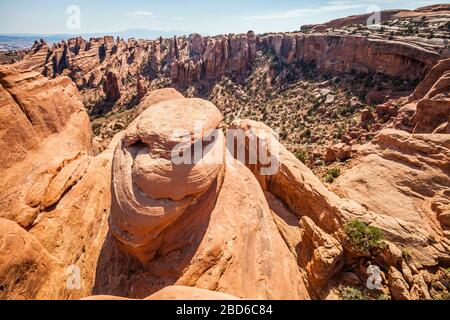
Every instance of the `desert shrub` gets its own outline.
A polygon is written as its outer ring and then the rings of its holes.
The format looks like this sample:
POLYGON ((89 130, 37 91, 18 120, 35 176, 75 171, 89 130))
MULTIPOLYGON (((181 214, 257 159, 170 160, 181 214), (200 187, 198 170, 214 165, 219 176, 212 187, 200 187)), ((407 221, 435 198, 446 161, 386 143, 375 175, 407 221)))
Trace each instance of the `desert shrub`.
POLYGON ((385 301, 388 300, 392 300, 392 299, 390 295, 385 293, 383 293, 379 294, 376 298, 378 299, 376 300, 381 300, 385 301))
POLYGON ((284 128, 281 130, 279 135, 281 140, 286 140, 288 137, 288 133, 286 129, 284 128))
POLYGON ((349 116, 355 113, 356 109, 354 105, 353 107, 350 103, 348 105, 341 107, 338 111, 340 115, 346 117, 344 116, 349 116))
POLYGON ((435 300, 443 300, 447 301, 450 300, 450 293, 446 292, 447 293, 442 293, 432 298, 435 300))
POLYGON ((334 181, 335 179, 339 177, 341 172, 340 169, 341 168, 330 168, 325 175, 324 180, 329 183, 335 182, 334 181))
POLYGON ((304 130, 302 134, 303 137, 307 138, 311 137, 312 133, 312 132, 310 128, 308 128, 304 130))
POLYGON ((370 254, 372 249, 380 248, 384 248, 384 241, 382 233, 380 229, 376 227, 368 225, 360 221, 356 220, 346 224, 344 228, 346 234, 352 246, 358 251, 364 254, 370 254))
POLYGON ((302 149, 298 150, 294 153, 294 154, 298 160, 299 160, 303 163, 305 164, 307 160, 307 151, 306 151, 302 149))
POLYGON ((100 134, 100 129, 102 128, 102 124, 100 122, 94 121, 93 121, 91 125, 92 126, 92 130, 94 134, 95 136, 96 134, 96 136, 100 134))
POLYGON ((368 299, 359 289, 352 287, 344 287, 340 288, 340 294, 343 300, 368 300, 368 299))

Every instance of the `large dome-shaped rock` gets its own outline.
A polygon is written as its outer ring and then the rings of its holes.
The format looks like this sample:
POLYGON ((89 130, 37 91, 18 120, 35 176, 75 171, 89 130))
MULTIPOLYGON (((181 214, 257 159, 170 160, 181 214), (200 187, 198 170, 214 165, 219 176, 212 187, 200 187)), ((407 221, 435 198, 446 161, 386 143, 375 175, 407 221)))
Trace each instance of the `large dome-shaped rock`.
POLYGON ((153 240, 171 223, 178 218, 197 196, 205 192, 218 177, 220 171, 223 171, 224 155, 224 139, 220 133, 217 140, 212 142, 212 149, 198 163, 174 165, 172 159, 172 152, 177 146, 186 143, 186 149, 191 147, 191 136, 193 144, 202 142, 204 132, 216 129, 221 121, 221 114, 211 103, 198 99, 183 99, 160 103, 154 106, 137 119, 123 135, 114 155, 113 170, 113 200, 111 216, 111 230, 124 248, 145 263, 154 257, 159 244, 153 240), (195 131, 195 125, 200 126, 200 131, 195 131), (223 159, 214 159, 219 156, 223 159))
POLYGON ((136 108, 136 112, 138 115, 140 114, 152 105, 165 101, 185 98, 182 94, 175 89, 171 88, 166 88, 162 89, 155 90, 150 92, 144 96, 139 104, 136 108))
POLYGON ((223 132, 217 129, 221 119, 219 111, 210 103, 197 99, 182 99, 159 103, 146 110, 123 135, 115 152, 113 170, 112 205, 110 223, 112 238, 105 243, 97 271, 97 283, 94 293, 139 298, 144 298, 166 286, 174 284, 200 288, 227 293, 242 298, 267 299, 305 299, 309 297, 301 273, 293 256, 279 233, 264 195, 255 178, 245 166, 236 162, 226 150, 223 132), (206 149, 195 164, 177 164, 172 162, 171 151, 181 142, 181 150, 190 150, 199 143, 206 149), (196 124, 203 124, 203 130, 196 130, 196 124))

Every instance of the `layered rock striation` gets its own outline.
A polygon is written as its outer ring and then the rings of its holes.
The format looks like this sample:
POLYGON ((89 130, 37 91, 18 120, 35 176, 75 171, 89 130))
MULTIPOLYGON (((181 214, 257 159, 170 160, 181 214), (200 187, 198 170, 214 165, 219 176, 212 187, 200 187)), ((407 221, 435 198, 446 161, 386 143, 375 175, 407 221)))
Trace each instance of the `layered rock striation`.
POLYGON ((114 239, 104 251, 104 260, 99 265, 98 274, 107 276, 98 278, 96 293, 143 298, 167 285, 185 285, 227 293, 242 298, 267 299, 304 299, 309 297, 302 275, 294 258, 279 233, 264 195, 253 175, 241 164, 233 160, 226 148, 223 132, 217 129, 222 116, 211 103, 198 99, 182 99, 162 102, 147 109, 131 125, 122 136, 115 152, 113 170, 112 203, 110 221, 110 231, 114 239), (126 256, 130 256, 140 261, 144 268, 138 268, 138 278, 145 277, 148 281, 138 284, 137 279, 129 278, 130 286, 136 287, 135 292, 119 287, 118 280, 124 277, 123 269, 133 265, 126 256), (176 154, 182 153, 198 157, 194 163, 176 164, 172 161, 174 149, 176 154), (194 152, 199 145, 203 147, 200 156, 194 152), (193 124, 202 124, 202 130, 197 130, 193 124))
POLYGON ((93 273, 106 232, 106 221, 110 203, 110 169, 112 154, 107 152, 95 158, 89 119, 74 84, 66 76, 50 80, 35 72, 20 73, 16 69, 1 67, 0 72, 0 120, 1 126, 0 143, 4 150, 0 157, 1 182, 0 187, 0 284, 0 299, 78 299, 91 293, 95 277, 93 273))

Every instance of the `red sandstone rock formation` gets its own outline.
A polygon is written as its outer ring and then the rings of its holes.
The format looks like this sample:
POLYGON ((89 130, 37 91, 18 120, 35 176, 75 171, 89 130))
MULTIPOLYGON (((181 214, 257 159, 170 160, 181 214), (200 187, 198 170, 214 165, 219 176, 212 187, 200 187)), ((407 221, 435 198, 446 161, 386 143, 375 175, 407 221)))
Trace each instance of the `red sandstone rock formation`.
MULTIPOLYGON (((3 183, 1 187, 0 238, 4 249, 0 254, 0 281, 6 290, 2 291, 2 298, 79 298, 96 294, 138 298, 161 299, 186 297, 221 298, 257 298, 301 299, 333 297, 333 289, 343 281, 356 283, 364 278, 369 259, 387 270, 386 280, 394 299, 422 299, 430 297, 430 284, 433 278, 427 272, 450 260, 448 193, 450 142, 445 134, 413 134, 397 130, 383 130, 372 143, 360 147, 352 168, 339 177, 330 191, 271 135, 262 136, 261 132, 272 132, 265 125, 249 120, 236 121, 230 129, 242 129, 246 134, 246 160, 252 152, 250 141, 259 141, 279 170, 269 175, 261 174, 266 165, 259 156, 257 164, 238 163, 226 148, 223 132, 217 129, 222 116, 213 105, 200 99, 185 99, 173 90, 154 91, 141 101, 143 113, 126 130, 118 135, 104 154, 94 157, 88 118, 74 86, 66 76, 49 80, 35 72, 20 73, 13 69, 1 67, 0 72, 0 101, 2 108, 0 119, 4 131, 1 142, 6 151, 0 162, 3 183), (382 229, 386 246, 368 254, 355 251, 344 232, 346 223, 357 220, 382 229), (178 155, 205 139, 203 145, 206 149, 195 164, 172 164, 173 148, 177 146, 178 155), (68 289, 66 271, 69 266, 79 267, 83 287, 78 290, 68 289), (195 130, 196 120, 204 125, 202 131, 195 130), (344 265, 355 273, 342 272, 344 265), (111 187, 111 161, 114 155, 111 187), (168 287, 178 285, 198 288, 168 287), (200 289, 222 292, 214 294, 200 289), (106 221, 109 214, 109 233, 106 221), (408 250, 408 258, 401 251, 408 250)), ((416 92, 418 99, 446 96, 446 70, 441 64, 429 74, 416 92)), ((101 296, 93 299, 114 299, 110 296, 101 296)))
MULTIPOLYGON (((413 44, 354 36, 290 33, 259 37, 250 32, 246 35, 179 38, 158 41, 118 40, 108 37, 88 41, 78 38, 49 47, 45 42, 36 43, 24 60, 11 67, 0 67, 0 145, 3 151, 0 157, 0 244, 0 299, 74 299, 98 294, 88 299, 118 299, 113 296, 156 299, 205 298, 306 299, 335 297, 334 290, 341 284, 361 285, 368 277, 367 266, 373 264, 381 266, 383 282, 394 299, 430 299, 437 285, 448 291, 438 278, 448 274, 441 268, 450 262, 450 174, 449 59, 442 60, 439 53, 413 44), (365 73, 379 73, 416 80, 425 77, 391 126, 401 121, 407 131, 388 129, 380 131, 373 141, 354 150, 344 144, 331 147, 326 157, 329 162, 346 159, 356 150, 356 159, 329 189, 304 165, 275 139, 266 125, 248 120, 238 120, 230 128, 245 131, 245 161, 255 152, 250 141, 258 141, 279 169, 268 175, 261 174, 268 167, 259 154, 256 164, 235 162, 236 149, 226 150, 224 133, 218 129, 222 116, 211 103, 198 99, 186 99, 174 89, 155 90, 145 95, 143 73, 150 78, 164 75, 179 83, 208 82, 227 74, 239 83, 245 79, 258 51, 271 52, 284 63, 304 63, 315 65, 319 70, 338 74, 352 70, 365 73), (75 86, 66 75, 88 96, 101 88, 110 101, 120 101, 129 96, 142 99, 136 113, 141 115, 124 131, 118 134, 105 152, 95 157, 89 120, 75 86), (384 246, 368 252, 355 251, 345 231, 346 223, 356 220, 378 227, 384 235, 384 246), (181 154, 200 144, 206 149, 193 164, 173 164, 172 159, 174 146, 181 154), (80 273, 80 290, 67 287, 67 267, 75 267, 80 273), (195 130, 196 121, 203 124, 203 131, 195 130)), ((390 102, 376 107, 377 116, 387 122, 398 112, 390 102)), ((374 117, 365 111, 360 124, 367 129, 374 117)), ((443 8, 429 7, 416 12, 432 12, 443 8)))
POLYGON ((147 93, 147 88, 144 79, 143 80, 141 76, 138 76, 137 85, 137 99, 140 101, 147 93))
POLYGON ((337 74, 352 71, 367 73, 379 73, 414 80, 423 78, 441 56, 438 51, 429 46, 425 47, 412 43, 352 35, 287 33, 282 33, 259 36, 250 31, 246 34, 209 37, 203 37, 195 33, 187 38, 178 38, 152 41, 130 39, 127 43, 120 39, 116 41, 111 37, 86 40, 79 38, 72 39, 49 48, 45 43, 36 44, 24 59, 15 66, 23 71, 30 69, 40 72, 49 77, 64 75, 71 77, 83 94, 83 99, 91 104, 92 100, 98 99, 99 92, 103 92, 110 101, 121 103, 136 96, 142 98, 146 82, 156 78, 169 77, 174 83, 183 84, 201 83, 207 85, 226 75, 238 83, 244 82, 249 74, 258 52, 267 54, 272 53, 284 63, 301 63, 315 66, 318 70, 337 74), (104 90, 99 90, 102 84, 104 90))
POLYGON ((296 34, 298 35, 274 36, 268 36, 260 39, 261 43, 274 51, 279 58, 288 63, 295 60, 314 65, 321 71, 344 72, 352 70, 363 73, 382 73, 387 75, 404 77, 411 79, 419 79, 439 60, 439 54, 422 48, 416 45, 393 41, 367 38, 368 37, 318 34, 308 35, 296 34), (286 50, 281 50, 286 42, 290 42, 286 50))
MULTIPOLYGON (((450 5, 446 4, 442 4, 440 5, 433 5, 416 9, 417 10, 403 10, 399 9, 395 10, 384 10, 379 13, 380 23, 401 18, 432 15, 438 13, 443 15, 450 14, 450 5)), ((327 29, 338 28, 342 28, 351 25, 358 25, 356 24, 366 25, 374 13, 367 13, 367 14, 348 16, 350 17, 340 18, 336 19, 323 24, 312 25, 308 25, 302 26, 302 31, 323 31, 327 29)), ((373 23, 375 22, 371 21, 373 23)))
MULTIPOLYGON (((339 178, 332 188, 335 193, 329 192, 305 166, 281 146, 273 148, 278 142, 267 143, 267 149, 277 160, 280 165, 279 173, 271 176, 261 176, 260 171, 262 164, 248 166, 258 179, 263 189, 268 192, 272 210, 282 219, 276 219, 282 234, 290 248, 304 248, 298 255, 299 265, 304 267, 307 273, 310 291, 322 297, 327 294, 320 284, 326 282, 329 286, 333 281, 329 278, 343 265, 341 259, 352 260, 361 255, 352 249, 342 232, 346 223, 353 220, 357 220, 380 227, 389 245, 374 255, 378 265, 397 268, 406 263, 401 272, 407 276, 412 269, 415 278, 420 279, 423 269, 434 268, 449 260, 450 254, 448 227, 448 208, 449 204, 447 193, 450 185, 449 174, 449 143, 447 135, 412 135, 403 131, 388 130, 382 132, 375 142, 365 146, 356 165, 339 178), (302 232, 316 240, 311 244, 301 236, 302 232), (314 250, 304 261, 303 250, 314 250), (299 218, 300 232, 292 227, 299 218), (408 257, 402 257, 402 250, 408 251, 408 257), (287 207, 277 204, 281 199, 287 207), (441 181, 437 185, 430 181, 441 181), (275 154, 270 150, 278 150, 275 154)), ((261 139, 258 132, 264 125, 248 120, 234 123, 234 127, 245 129, 252 139, 261 139)), ((421 286, 423 293, 417 293, 418 288, 411 285, 407 287, 411 297, 429 297, 427 286, 421 286)), ((395 286, 392 293, 398 298, 395 286)))
POLYGON ((172 88, 161 89, 152 91, 146 95, 145 95, 140 103, 136 108, 136 114, 140 114, 148 108, 153 105, 161 102, 170 100, 181 99, 185 97, 176 90, 172 88))
POLYGON ((222 116, 212 104, 198 99, 183 99, 162 102, 153 106, 142 113, 122 136, 115 153, 113 171, 113 197, 110 222, 111 233, 117 241, 110 242, 103 252, 104 260, 99 264, 100 274, 105 275, 97 280, 96 293, 145 297, 163 287, 172 284, 193 286, 227 293, 244 298, 265 299, 269 298, 284 299, 304 299, 309 297, 299 269, 295 260, 278 231, 263 193, 252 173, 240 163, 236 163, 226 151, 223 133, 217 129, 222 116), (207 151, 197 164, 174 165, 171 161, 171 151, 179 142, 190 155, 190 148, 213 132, 216 137, 204 145, 207 151), (131 266, 127 253, 139 260, 145 267, 135 279, 129 279, 131 285, 125 288, 117 281, 127 275, 122 272, 131 266), (203 131, 194 131, 196 122, 203 123, 203 131), (176 129, 186 131, 189 135, 172 135, 176 129), (142 277, 148 278, 146 282, 136 282, 142 277))
POLYGON ((95 276, 93 272, 105 233, 106 220, 110 199, 110 166, 111 156, 104 155, 93 158, 92 135, 88 118, 75 86, 65 77, 49 80, 35 72, 18 73, 15 69, 1 67, 0 72, 0 110, 1 135, 0 143, 4 151, 0 157, 0 169, 2 180, 0 187, 0 241, 3 245, 0 254, 0 283, 4 289, 0 293, 0 298, 13 299, 57 299, 80 298, 91 293, 95 276), (71 291, 67 286, 67 273, 69 267, 80 271, 81 289, 71 291))
MULTIPOLYGON (((213 291, 191 287, 179 286, 168 286, 161 290, 144 299, 145 300, 191 300, 195 301, 200 300, 239 300, 239 299, 231 295, 213 291)), ((129 300, 129 299, 111 296, 93 296, 82 299, 83 300, 129 300)))
POLYGON ((118 71, 113 69, 108 71, 103 79, 102 83, 103 89, 106 95, 106 99, 113 101, 116 101, 120 99, 121 95, 121 91, 122 85, 118 71))
POLYGON ((437 64, 433 68, 417 88, 411 98, 419 101, 416 104, 416 111, 412 120, 415 125, 414 133, 450 133, 450 59, 446 59, 441 61, 437 64))

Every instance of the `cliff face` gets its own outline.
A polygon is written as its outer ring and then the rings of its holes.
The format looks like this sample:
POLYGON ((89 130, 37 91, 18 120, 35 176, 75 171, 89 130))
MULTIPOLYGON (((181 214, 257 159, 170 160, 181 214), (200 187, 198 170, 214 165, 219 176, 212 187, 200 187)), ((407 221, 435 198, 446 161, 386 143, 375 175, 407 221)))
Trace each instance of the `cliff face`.
POLYGON ((74 39, 49 47, 44 43, 37 43, 30 52, 16 67, 21 70, 33 69, 51 78, 60 74, 70 76, 80 89, 103 89, 106 99, 114 101, 123 101, 130 93, 140 96, 136 91, 139 85, 142 92, 143 79, 169 78, 173 83, 212 83, 225 75, 239 83, 244 82, 250 73, 257 55, 262 54, 274 55, 280 62, 287 64, 297 63, 315 66, 321 72, 339 73, 352 71, 367 74, 378 73, 410 80, 421 79, 441 56, 438 52, 411 43, 374 38, 348 35, 288 33, 259 36, 250 31, 245 35, 232 35, 212 37, 203 37, 195 33, 188 38, 149 40, 130 40, 126 43, 122 40, 108 37, 86 41, 80 38, 74 39))
POLYGON ((441 56, 435 52, 424 49, 416 45, 387 40, 375 39, 360 36, 315 34, 311 35, 298 35, 272 36, 265 37, 260 40, 264 46, 270 48, 284 63, 290 63, 297 61, 302 63, 315 65, 319 71, 325 72, 340 73, 354 71, 362 73, 377 73, 414 80, 422 78, 429 69, 441 56))
POLYGON ((104 236, 110 197, 110 158, 105 154, 95 158, 89 119, 75 86, 69 78, 65 77, 50 80, 35 72, 20 73, 16 69, 0 67, 0 144, 4 150, 0 157, 1 184, 0 189, 0 244, 0 269, 1 299, 74 299, 83 297, 91 292, 95 277, 93 273, 104 236), (80 274, 79 288, 76 281, 73 288, 67 286, 67 274, 80 274))
MULTIPOLYGON (((450 5, 446 4, 440 4, 438 5, 433 5, 415 9, 416 10, 404 10, 398 9, 381 11, 379 15, 380 23, 385 23, 397 19, 403 18, 420 17, 437 15, 438 14, 445 15, 450 13, 450 5)), ((369 19, 374 17, 374 12, 370 13, 357 15, 332 20, 323 24, 309 25, 302 26, 302 30, 307 31, 322 31, 333 28, 344 28, 351 25, 366 25, 369 19)), ((370 22, 375 23, 375 20, 370 22)))

